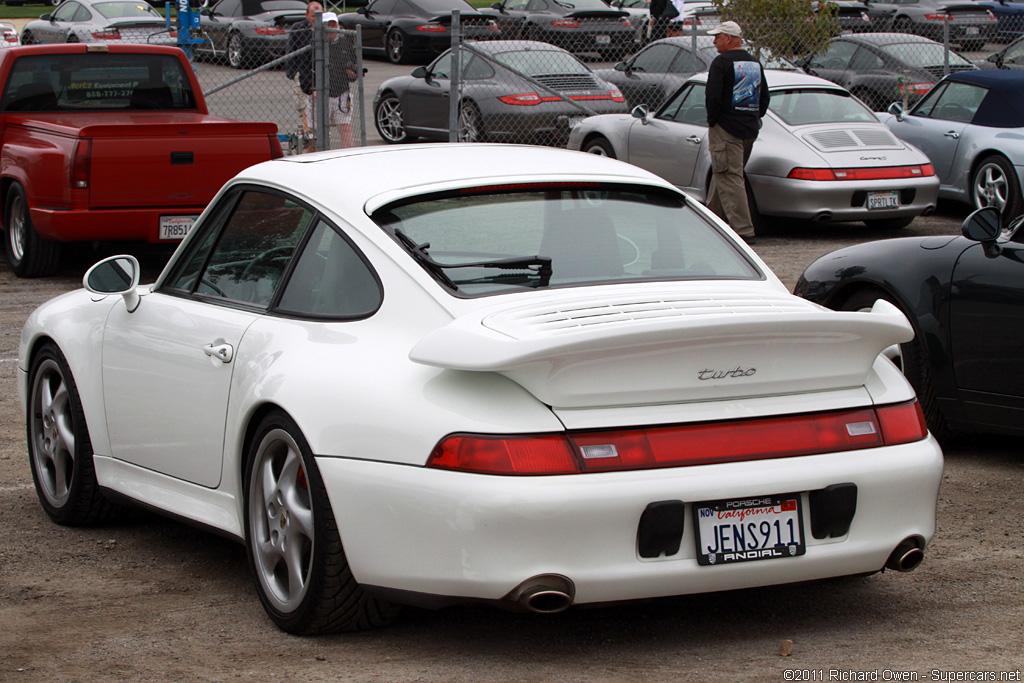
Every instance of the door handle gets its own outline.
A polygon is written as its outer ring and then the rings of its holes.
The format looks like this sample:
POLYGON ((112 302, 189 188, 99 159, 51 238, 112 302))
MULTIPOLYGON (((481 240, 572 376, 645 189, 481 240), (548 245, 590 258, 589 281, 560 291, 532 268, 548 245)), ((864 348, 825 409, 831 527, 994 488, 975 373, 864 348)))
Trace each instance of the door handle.
POLYGON ((943 134, 946 137, 953 139, 957 139, 961 136, 958 132, 950 130, 943 134))
POLYGON ((702 140, 700 136, 692 135, 686 138, 688 142, 690 142, 694 144, 700 144, 702 140))
POLYGON ((209 356, 214 357, 224 363, 230 363, 233 357, 233 347, 228 344, 213 345, 212 343, 207 345, 203 349, 205 354, 209 356))

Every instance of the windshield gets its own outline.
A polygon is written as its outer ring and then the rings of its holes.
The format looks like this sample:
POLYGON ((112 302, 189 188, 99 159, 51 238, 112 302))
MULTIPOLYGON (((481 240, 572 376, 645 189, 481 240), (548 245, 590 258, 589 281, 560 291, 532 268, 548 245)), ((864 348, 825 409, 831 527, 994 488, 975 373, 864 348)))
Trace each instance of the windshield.
POLYGON ((425 269, 462 296, 481 296, 533 288, 639 281, 706 279, 760 279, 764 276, 724 234, 685 203, 683 196, 663 189, 640 186, 575 183, 571 186, 538 184, 523 188, 479 188, 404 201, 381 209, 372 218, 418 259, 425 269))
POLYGON ((789 125, 800 125, 826 123, 850 123, 879 122, 874 114, 858 101, 846 93, 832 90, 791 90, 787 91, 772 91, 769 109, 789 125))
MULTIPOLYGON (((899 61, 913 66, 932 67, 943 67, 947 52, 941 43, 915 42, 913 43, 902 43, 880 46, 881 50, 899 61)), ((949 51, 949 65, 957 67, 973 67, 972 63, 954 52, 949 51)))

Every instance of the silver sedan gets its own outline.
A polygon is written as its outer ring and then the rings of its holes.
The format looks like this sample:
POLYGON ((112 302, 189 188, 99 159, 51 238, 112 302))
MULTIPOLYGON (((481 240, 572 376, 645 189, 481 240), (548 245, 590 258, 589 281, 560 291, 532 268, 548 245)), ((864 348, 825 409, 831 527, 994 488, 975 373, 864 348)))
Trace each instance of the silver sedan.
MULTIPOLYGON (((844 89, 826 80, 803 74, 767 70, 771 104, 746 169, 751 196, 750 206, 756 229, 763 233, 772 218, 808 219, 820 222, 862 221, 872 227, 891 229, 905 227, 918 215, 931 213, 936 206, 939 182, 927 155, 896 138, 866 106, 844 89)), ((706 73, 690 78, 655 114, 640 105, 629 115, 606 115, 587 118, 571 130, 568 148, 615 157, 654 172, 704 202, 711 175, 705 103, 706 73)))

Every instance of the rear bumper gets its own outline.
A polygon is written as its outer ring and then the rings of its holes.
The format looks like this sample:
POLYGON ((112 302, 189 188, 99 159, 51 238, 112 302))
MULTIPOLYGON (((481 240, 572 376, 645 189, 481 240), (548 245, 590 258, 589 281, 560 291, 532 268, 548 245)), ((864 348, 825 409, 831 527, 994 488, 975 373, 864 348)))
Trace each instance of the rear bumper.
POLYGON ((932 437, 900 446, 807 457, 644 471, 545 477, 487 476, 326 457, 317 458, 356 581, 393 592, 479 600, 499 600, 526 579, 543 574, 561 574, 575 584, 575 603, 594 603, 717 591, 804 581, 880 570, 897 545, 909 537, 926 544, 934 534, 937 495, 942 475, 942 454, 932 437), (801 491, 807 549, 803 556, 711 566, 697 564, 692 504, 696 502, 801 491), (643 560, 637 550, 638 523, 646 507, 654 501, 684 501, 686 514, 680 549, 675 555, 643 560), (839 538, 812 538, 808 492, 851 481, 859 487, 856 510, 849 532, 839 538))
POLYGON ((160 216, 200 216, 206 205, 197 206, 167 207, 162 209, 148 208, 87 210, 57 210, 42 208, 31 208, 33 227, 44 238, 56 241, 100 241, 117 240, 176 243, 181 239, 163 240, 159 238, 160 216))
POLYGON ((823 221, 859 221, 916 216, 935 209, 937 202, 939 182, 935 175, 927 178, 863 181, 811 181, 747 174, 758 204, 758 210, 764 215, 823 221), (900 192, 899 208, 871 210, 867 209, 867 193, 893 191, 900 192))

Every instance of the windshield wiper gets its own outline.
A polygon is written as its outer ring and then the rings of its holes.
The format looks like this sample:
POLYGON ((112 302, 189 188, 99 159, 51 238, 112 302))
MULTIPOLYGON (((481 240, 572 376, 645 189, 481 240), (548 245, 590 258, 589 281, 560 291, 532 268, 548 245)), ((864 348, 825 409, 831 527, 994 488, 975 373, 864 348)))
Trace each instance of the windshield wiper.
MULTIPOLYGON (((552 273, 552 258, 544 256, 513 257, 505 259, 449 264, 441 263, 433 259, 427 252, 430 247, 429 243, 419 244, 399 229, 394 229, 394 233, 408 250, 433 273, 446 284, 454 289, 458 289, 458 285, 444 271, 448 269, 465 268, 475 268, 509 270, 525 270, 529 272, 521 277, 539 277, 538 287, 548 287, 552 273)), ((462 283, 494 281, 499 281, 507 276, 497 276, 493 278, 482 278, 465 281, 462 283)))

